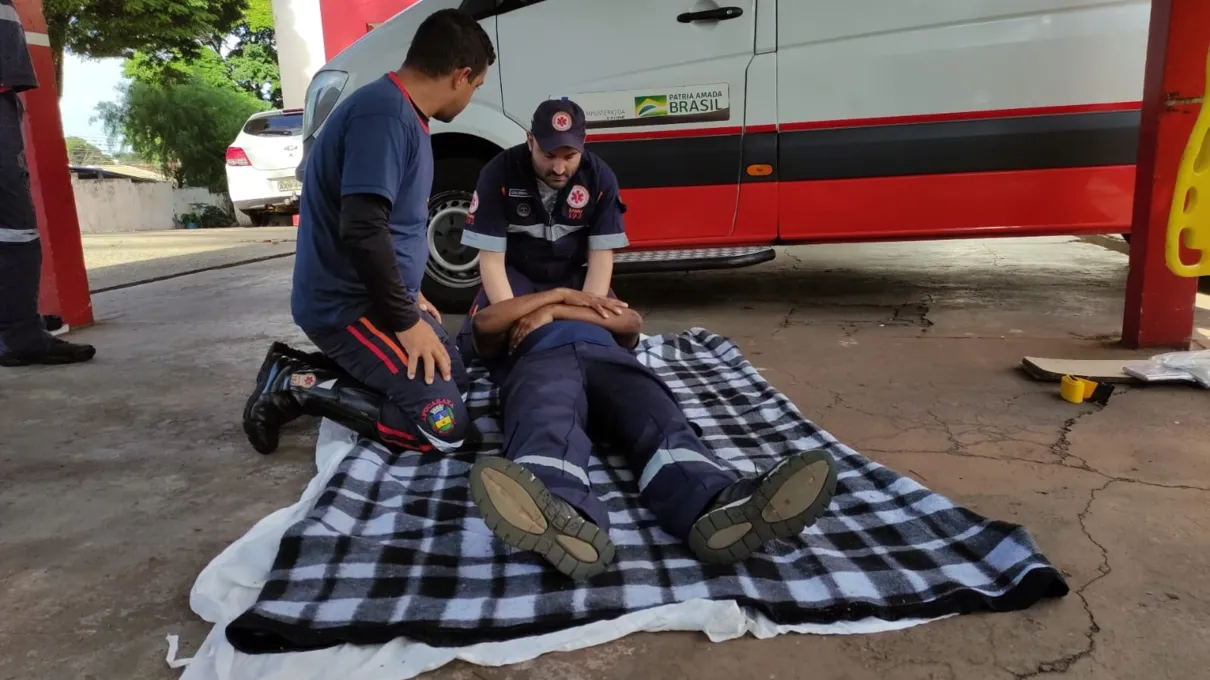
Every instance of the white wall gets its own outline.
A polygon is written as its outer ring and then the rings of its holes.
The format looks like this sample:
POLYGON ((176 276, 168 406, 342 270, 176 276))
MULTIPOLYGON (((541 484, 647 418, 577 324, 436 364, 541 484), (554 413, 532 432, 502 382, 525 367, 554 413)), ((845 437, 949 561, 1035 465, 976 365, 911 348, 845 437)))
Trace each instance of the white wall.
POLYGON ((312 77, 326 62, 321 10, 319 0, 272 0, 276 30, 276 36, 284 104, 285 108, 303 108, 306 90, 312 77))
POLYGON ((219 206, 230 213, 231 207, 226 195, 211 194, 207 189, 191 188, 175 189, 168 183, 136 183, 129 180, 81 180, 73 178, 72 183, 82 233, 113 233, 172 229, 176 227, 175 217, 193 211, 192 202, 219 206))

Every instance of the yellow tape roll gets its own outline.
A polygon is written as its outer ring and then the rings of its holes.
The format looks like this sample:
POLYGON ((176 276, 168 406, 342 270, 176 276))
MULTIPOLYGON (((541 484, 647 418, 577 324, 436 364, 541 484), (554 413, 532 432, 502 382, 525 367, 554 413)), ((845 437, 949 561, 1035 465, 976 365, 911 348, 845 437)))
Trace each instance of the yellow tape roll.
POLYGON ((1091 397, 1095 391, 1098 385, 1096 382, 1068 375, 1061 378, 1060 389, 1060 393, 1063 399, 1069 402, 1078 404, 1082 403, 1091 397))

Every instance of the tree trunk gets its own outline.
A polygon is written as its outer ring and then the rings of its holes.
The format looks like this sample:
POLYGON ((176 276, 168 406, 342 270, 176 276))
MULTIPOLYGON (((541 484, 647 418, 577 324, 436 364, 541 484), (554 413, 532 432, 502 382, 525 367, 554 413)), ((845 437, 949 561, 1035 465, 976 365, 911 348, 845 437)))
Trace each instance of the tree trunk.
POLYGON ((56 90, 61 100, 63 93, 64 43, 63 28, 59 26, 48 17, 48 35, 51 45, 53 66, 56 90))

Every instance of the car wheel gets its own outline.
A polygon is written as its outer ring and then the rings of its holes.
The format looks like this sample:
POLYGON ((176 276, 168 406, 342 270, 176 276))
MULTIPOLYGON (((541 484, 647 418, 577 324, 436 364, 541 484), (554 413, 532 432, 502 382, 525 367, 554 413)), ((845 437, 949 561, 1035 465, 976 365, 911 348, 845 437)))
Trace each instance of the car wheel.
POLYGON ((261 210, 256 210, 252 211, 242 211, 253 227, 263 227, 268 226, 272 217, 272 214, 261 210))
POLYGON ((462 246, 461 240, 475 185, 484 161, 470 158, 453 158, 436 161, 434 191, 429 202, 428 244, 429 256, 422 288, 424 295, 442 312, 461 314, 468 311, 479 291, 481 282, 478 266, 478 250, 462 246))

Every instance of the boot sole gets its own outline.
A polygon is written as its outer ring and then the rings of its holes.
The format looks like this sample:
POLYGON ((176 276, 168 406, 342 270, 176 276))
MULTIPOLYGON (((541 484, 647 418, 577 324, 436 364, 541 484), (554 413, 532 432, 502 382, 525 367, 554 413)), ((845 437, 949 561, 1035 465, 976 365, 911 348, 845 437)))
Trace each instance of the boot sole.
POLYGON ((34 360, 4 358, 0 358, 0 367, 13 367, 52 366, 69 365, 89 362, 94 358, 95 354, 87 357, 58 357, 42 358, 34 360))
POLYGON ((562 573, 577 581, 603 573, 614 560, 616 549, 606 532, 573 512, 570 516, 560 510, 561 502, 531 473, 523 467, 500 457, 487 457, 476 462, 470 473, 470 492, 485 522, 495 535, 512 547, 537 553, 562 573))
POLYGON ((768 542, 796 536, 825 512, 837 488, 837 470, 833 458, 821 449, 793 455, 777 467, 749 498, 706 513, 693 526, 688 541, 693 552, 704 562, 715 564, 732 564, 746 559, 768 542))

